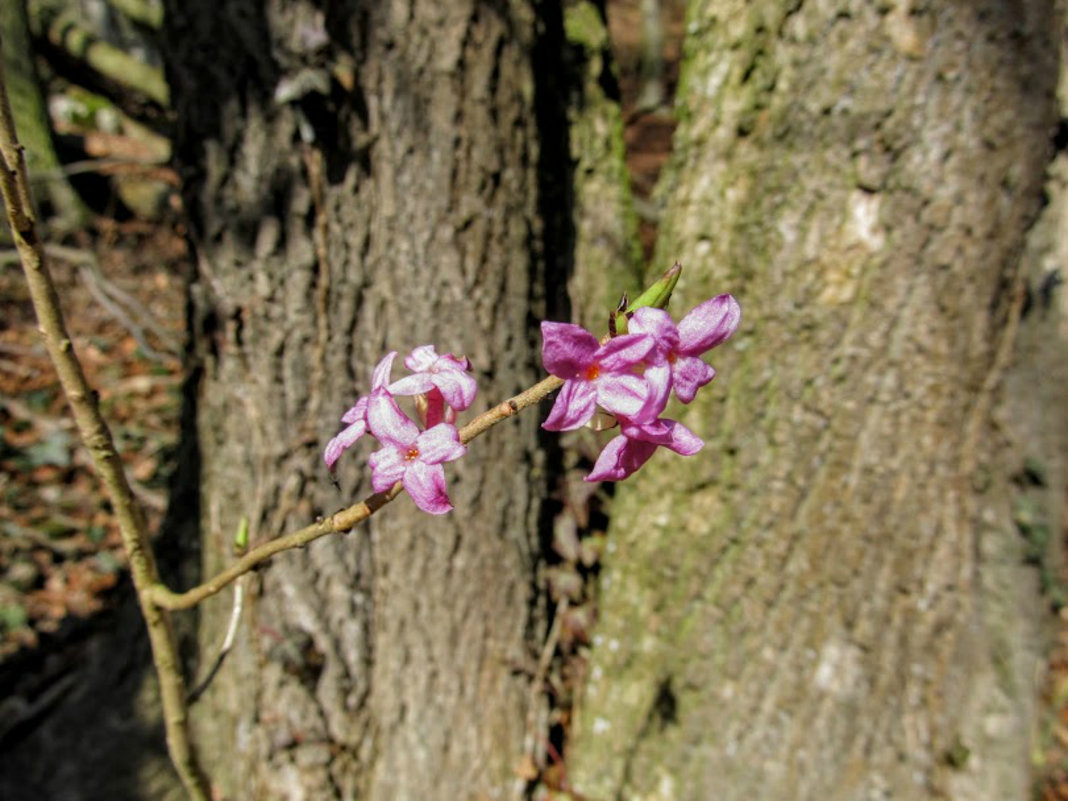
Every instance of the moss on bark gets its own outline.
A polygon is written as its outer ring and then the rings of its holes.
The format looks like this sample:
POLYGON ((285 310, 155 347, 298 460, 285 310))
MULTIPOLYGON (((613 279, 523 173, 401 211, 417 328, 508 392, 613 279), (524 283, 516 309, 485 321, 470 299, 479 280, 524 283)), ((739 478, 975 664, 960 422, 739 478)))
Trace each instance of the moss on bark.
POLYGON ((1039 207, 1056 111, 1057 14, 1049 1, 1011 10, 999 3, 892 6, 699 0, 691 4, 675 154, 660 191, 667 203, 657 260, 681 260, 687 271, 672 303, 679 313, 713 293, 731 291, 741 299, 744 324, 734 341, 711 355, 721 375, 690 407, 671 410, 709 443, 690 461, 663 452, 619 490, 612 514, 611 551, 602 582, 601 620, 568 773, 578 791, 595 798, 781 798, 939 797, 970 774, 972 797, 1024 798, 1029 767, 1020 745, 1030 730, 1039 609, 1035 576, 1017 568, 1023 551, 1009 516, 1009 479, 1017 455, 990 419, 1012 332, 1012 287, 1025 237, 1039 207), (1022 612, 1012 631, 987 612, 993 603, 1022 612), (961 766, 946 758, 960 744, 976 755, 961 766))

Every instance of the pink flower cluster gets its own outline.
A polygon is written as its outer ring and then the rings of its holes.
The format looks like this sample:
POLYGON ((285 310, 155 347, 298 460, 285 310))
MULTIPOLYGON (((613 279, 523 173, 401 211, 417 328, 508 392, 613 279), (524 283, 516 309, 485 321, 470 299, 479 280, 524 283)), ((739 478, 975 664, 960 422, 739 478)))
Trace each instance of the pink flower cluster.
MULTIPOLYGON (((741 312, 737 301, 728 293, 700 303, 676 324, 658 305, 665 305, 681 269, 677 264, 644 294, 654 305, 643 306, 627 315, 627 332, 599 342, 594 335, 577 325, 542 322, 544 367, 563 382, 544 429, 559 431, 575 429, 590 422, 600 409, 618 421, 620 433, 603 449, 586 481, 612 481, 624 479, 642 466, 660 446, 688 456, 702 449, 704 442, 680 422, 661 417, 672 391, 682 403, 691 403, 699 389, 713 379, 716 371, 700 359, 700 355, 730 338, 739 327, 741 312)), ((446 490, 443 463, 458 459, 467 452, 454 425, 457 412, 470 407, 478 390, 467 359, 447 354, 439 357, 432 345, 416 347, 403 361, 412 374, 391 383, 391 371, 397 352, 388 353, 373 370, 371 393, 361 398, 340 418, 348 426, 327 444, 323 459, 331 472, 342 453, 369 432, 383 446, 370 456, 374 491, 383 493, 400 481, 420 510, 439 515, 452 509, 446 490), (414 396, 419 425, 400 409, 396 396, 414 396)))
POLYGON ((591 473, 585 479, 589 481, 612 481, 624 479, 646 463, 658 446, 686 455, 691 455, 702 449, 704 442, 679 422, 661 417, 672 390, 681 402, 690 403, 700 388, 714 379, 715 371, 698 356, 728 339, 738 329, 741 313, 737 301, 727 293, 701 303, 676 324, 665 311, 650 307, 639 308, 628 318, 628 332, 600 344, 593 334, 574 324, 542 322, 543 362, 549 373, 565 380, 544 427, 556 431, 571 430, 591 422, 599 407, 618 419, 621 433, 604 447, 591 473))
POLYGON ((467 452, 454 425, 457 412, 468 408, 475 398, 478 385, 469 373, 470 361, 447 354, 439 357, 432 345, 416 347, 404 361, 411 374, 390 384, 390 376, 396 351, 387 354, 373 371, 371 395, 361 397, 341 419, 348 426, 329 442, 323 454, 327 467, 332 471, 342 453, 368 432, 377 439, 383 447, 371 455, 372 485, 376 492, 386 491, 399 481, 419 508, 431 514, 442 514, 452 509, 446 490, 443 463, 458 459, 467 452), (401 410, 394 396, 415 396, 416 409, 422 428, 401 410))

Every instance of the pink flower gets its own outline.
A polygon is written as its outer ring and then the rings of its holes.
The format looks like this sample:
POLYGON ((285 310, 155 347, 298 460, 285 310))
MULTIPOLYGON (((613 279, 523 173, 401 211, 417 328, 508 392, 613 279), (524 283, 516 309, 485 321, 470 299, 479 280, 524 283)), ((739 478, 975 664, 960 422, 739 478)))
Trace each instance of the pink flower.
POLYGON ((741 314, 740 306, 730 294, 723 294, 699 304, 676 325, 665 311, 647 307, 636 310, 628 322, 628 330, 633 333, 646 334, 652 337, 656 343, 650 358, 660 364, 669 364, 672 382, 677 397, 684 403, 691 402, 699 389, 715 378, 715 370, 698 358, 703 353, 727 340, 738 329, 741 314))
POLYGON ((543 341, 543 364, 549 373, 565 380, 543 429, 560 431, 575 429, 591 421, 599 405, 612 414, 631 419, 654 419, 661 409, 649 409, 650 400, 666 394, 662 389, 668 379, 667 370, 654 371, 650 376, 643 360, 655 345, 654 339, 644 334, 629 334, 613 338, 601 346, 593 335, 579 326, 565 323, 543 322, 541 326, 543 341))
POLYGON ((470 360, 447 354, 439 357, 432 345, 424 345, 414 349, 403 362, 414 373, 391 384, 389 389, 392 394, 405 396, 426 394, 437 388, 446 403, 455 410, 461 411, 469 407, 478 392, 475 379, 466 371, 470 370, 470 360))
POLYGON ((389 391, 379 388, 371 395, 367 405, 366 420, 372 434, 382 443, 383 447, 370 456, 369 462, 372 470, 372 485, 376 492, 386 491, 400 480, 419 509, 432 514, 444 514, 453 508, 447 496, 443 463, 457 459, 466 454, 466 448, 460 442, 457 430, 450 423, 440 423, 421 433, 416 424, 401 411, 389 391))
POLYGON ((681 423, 667 419, 659 419, 649 424, 637 425, 621 419, 621 434, 613 439, 604 447, 591 473, 585 477, 585 481, 616 481, 624 479, 641 467, 653 454, 657 447, 663 446, 683 455, 694 455, 704 446, 703 441, 681 423))
MULTIPOLYGON (((332 471, 336 463, 344 451, 353 445, 367 432, 367 422, 366 417, 368 397, 363 396, 342 416, 341 421, 350 425, 328 442, 324 452, 324 460, 328 468, 332 471)), ((386 355, 377 365, 372 375, 372 391, 388 385, 393 362, 398 352, 394 351, 386 355)))

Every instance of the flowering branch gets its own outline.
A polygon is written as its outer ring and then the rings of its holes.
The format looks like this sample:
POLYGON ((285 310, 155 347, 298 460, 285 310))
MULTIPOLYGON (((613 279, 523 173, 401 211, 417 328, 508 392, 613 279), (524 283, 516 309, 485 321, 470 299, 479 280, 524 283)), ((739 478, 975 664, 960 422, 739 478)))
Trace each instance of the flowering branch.
MULTIPOLYGON (((182 593, 175 593, 160 582, 150 588, 150 596, 155 604, 167 610, 188 609, 222 590, 232 582, 282 551, 303 547, 325 535, 346 533, 389 503, 403 491, 403 485, 398 481, 387 491, 375 493, 364 500, 300 530, 268 541, 250 550, 233 564, 210 579, 182 593)), ((561 386, 562 379, 550 376, 532 387, 497 405, 473 419, 459 430, 459 441, 465 445, 499 423, 514 416, 523 409, 539 402, 561 386)))
POLYGON ((295 532, 262 543, 208 581, 179 594, 159 582, 148 590, 153 603, 167 610, 189 609, 282 551, 305 546, 323 536, 346 533, 406 490, 421 509, 436 515, 450 510, 441 463, 462 456, 468 443, 486 430, 562 389, 543 428, 566 431, 588 423, 601 407, 622 432, 607 444, 587 480, 622 480, 641 467, 661 445, 683 455, 693 455, 704 443, 681 423, 660 417, 673 390, 683 403, 691 402, 700 388, 712 380, 716 371, 697 357, 729 338, 740 324, 740 307, 731 295, 721 295, 699 304, 676 325, 663 309, 638 303, 666 304, 682 269, 677 264, 619 316, 617 336, 599 342, 590 332, 571 324, 543 322, 543 360, 551 375, 532 387, 482 413, 457 431, 452 425, 457 410, 470 406, 476 391, 467 360, 450 355, 438 356, 432 346, 419 346, 404 362, 414 373, 391 384, 390 375, 397 353, 386 354, 373 371, 370 396, 362 396, 340 420, 348 426, 325 446, 324 460, 331 471, 343 453, 369 432, 385 446, 371 456, 372 482, 378 491, 365 500, 295 532), (423 431, 398 407, 394 395, 414 395, 423 431))

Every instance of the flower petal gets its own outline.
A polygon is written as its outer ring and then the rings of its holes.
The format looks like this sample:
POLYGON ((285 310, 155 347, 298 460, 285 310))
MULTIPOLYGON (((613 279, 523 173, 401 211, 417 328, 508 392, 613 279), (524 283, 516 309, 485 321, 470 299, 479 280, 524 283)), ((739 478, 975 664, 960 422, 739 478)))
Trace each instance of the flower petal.
POLYGON ((430 373, 424 372, 410 374, 398 380, 389 385, 388 390, 391 394, 402 396, 408 396, 422 394, 430 391, 435 385, 434 380, 435 376, 430 373))
POLYGON ((704 442, 688 428, 677 421, 670 420, 666 421, 671 429, 671 442, 665 446, 681 455, 694 455, 703 448, 704 442))
POLYGON ((384 443, 402 448, 408 447, 417 437, 419 433, 418 426, 403 413, 390 393, 384 389, 377 389, 371 395, 368 403, 367 418, 368 426, 375 437, 384 443))
POLYGON ((341 421, 349 424, 366 420, 366 412, 368 400, 368 396, 362 396, 357 400, 356 404, 352 407, 342 416, 341 421))
POLYGON ((651 354, 647 357, 659 362, 667 358, 668 354, 677 350, 680 339, 678 330, 668 314, 664 310, 648 307, 642 307, 635 311, 628 321, 628 331, 632 333, 649 335, 655 340, 655 346, 651 354))
POLYGON ((466 356, 458 357, 452 354, 447 354, 442 358, 454 363, 459 370, 466 371, 471 371, 471 362, 466 356))
POLYGON ((585 481, 615 481, 624 479, 641 467, 654 453, 657 446, 651 443, 631 439, 621 435, 612 439, 603 449, 591 473, 585 477, 585 481))
POLYGON ((329 469, 333 470, 335 464, 345 450, 351 446, 366 433, 367 427, 365 419, 360 419, 350 425, 329 441, 324 451, 324 461, 329 469))
POLYGON ((684 403, 690 403, 694 398, 698 389, 712 381, 716 374, 715 370, 697 357, 678 354, 672 369, 672 375, 676 396, 684 403))
POLYGON ((641 377, 648 387, 648 396, 637 415, 632 416, 634 420, 639 422, 656 420, 666 407, 673 386, 671 366, 666 362, 647 368, 641 377))
POLYGON ((682 455, 693 455, 703 448, 704 442, 685 426, 674 420, 661 418, 651 423, 639 425, 626 420, 621 426, 621 433, 631 440, 648 442, 658 446, 666 447, 682 455))
POLYGON ((432 514, 444 514, 453 508, 447 495, 444 470, 440 464, 428 465, 418 460, 410 463, 403 479, 404 487, 418 507, 425 512, 432 514))
POLYGON ((454 460, 463 456, 466 452, 466 447, 460 443, 458 432, 453 425, 446 423, 441 423, 420 434, 414 443, 419 452, 418 461, 431 465, 454 460))
POLYGON ((424 372, 430 370, 439 357, 435 349, 432 345, 423 345, 415 348, 404 360, 405 365, 414 372, 424 372))
POLYGON ((391 351, 379 362, 373 372, 372 379, 372 390, 378 389, 389 384, 390 375, 393 363, 397 355, 397 351, 391 351))
POLYGON ((606 375, 591 384, 596 388, 596 401, 609 412, 627 418, 639 417, 650 396, 650 385, 643 377, 630 373, 606 375))
POLYGON ((477 394, 477 384, 473 376, 466 372, 471 363, 465 358, 461 359, 449 354, 438 357, 432 346, 420 346, 404 361, 415 373, 398 380, 390 386, 390 391, 399 395, 415 395, 427 393, 433 387, 437 387, 449 405, 456 409, 461 410, 468 408, 477 394))
POLYGON ((577 325, 545 321, 540 324, 543 342, 542 355, 543 366, 550 374, 566 379, 572 379, 584 372, 591 363, 599 346, 596 338, 589 332, 577 325))
POLYGON ((597 392, 591 382, 576 380, 567 380, 563 385, 548 418, 542 425, 544 429, 554 431, 572 430, 586 424, 593 416, 596 410, 597 392))
POLYGON ((602 372, 619 373, 628 371, 641 362, 656 344, 654 338, 646 334, 627 334, 610 339, 594 355, 594 361, 601 367, 602 372))
POLYGON ((387 445, 369 456, 369 464, 372 470, 372 486, 376 492, 383 492, 389 489, 398 481, 402 479, 412 463, 405 460, 403 452, 392 446, 387 445))
POLYGON ((458 410, 463 410, 469 407, 477 394, 477 384, 474 377, 456 367, 439 371, 433 374, 434 383, 441 392, 448 404, 458 410))
POLYGON ((679 352, 691 356, 700 354, 725 341, 736 331, 740 323, 741 311, 738 303, 730 294, 722 294, 700 304, 688 313, 678 324, 680 339, 679 352))

